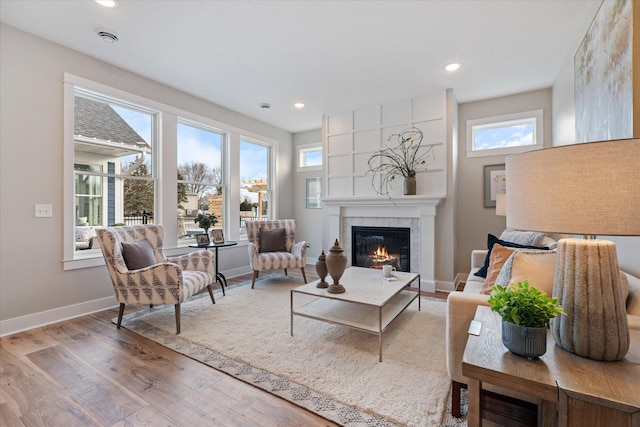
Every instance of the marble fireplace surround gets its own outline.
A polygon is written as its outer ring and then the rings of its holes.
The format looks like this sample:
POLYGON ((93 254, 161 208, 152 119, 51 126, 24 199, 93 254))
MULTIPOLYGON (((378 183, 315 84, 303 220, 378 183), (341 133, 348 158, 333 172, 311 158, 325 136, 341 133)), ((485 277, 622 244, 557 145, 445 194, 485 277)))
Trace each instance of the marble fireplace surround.
POLYGON ((357 197, 341 198, 333 197, 322 199, 328 213, 328 220, 330 244, 338 237, 348 259, 347 266, 351 266, 351 226, 390 227, 410 227, 411 263, 411 271, 420 273, 422 290, 435 293, 435 223, 437 212, 437 207, 444 199, 440 197, 414 196, 402 196, 391 199, 385 198, 357 197))

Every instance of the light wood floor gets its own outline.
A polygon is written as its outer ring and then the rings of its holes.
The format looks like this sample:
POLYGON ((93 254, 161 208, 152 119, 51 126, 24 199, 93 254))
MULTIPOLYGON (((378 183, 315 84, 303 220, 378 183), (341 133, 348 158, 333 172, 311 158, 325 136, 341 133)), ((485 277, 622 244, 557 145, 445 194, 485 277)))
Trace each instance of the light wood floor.
MULTIPOLYGON (((123 328, 118 330, 110 320, 118 315, 116 308, 0 338, 0 427, 24 426, 243 426, 333 426, 337 425, 279 398, 166 348, 123 328)), ((250 279, 251 274, 228 279, 229 286, 250 279)), ((313 266, 305 268, 309 281, 317 279, 313 266)), ((125 313, 141 310, 141 306, 126 307, 125 313)), ((445 293, 424 295, 444 300, 445 293)), ((300 272, 289 271, 290 275, 301 277, 300 272)), ((219 289, 215 298, 224 298, 219 289)))

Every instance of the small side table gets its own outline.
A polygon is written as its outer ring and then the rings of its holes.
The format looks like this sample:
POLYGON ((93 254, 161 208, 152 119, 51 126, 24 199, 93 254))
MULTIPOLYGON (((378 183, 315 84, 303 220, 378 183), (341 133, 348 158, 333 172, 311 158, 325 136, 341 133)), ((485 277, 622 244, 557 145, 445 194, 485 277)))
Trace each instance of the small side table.
POLYGON ((226 247, 238 245, 237 241, 225 241, 221 243, 210 243, 207 245, 202 245, 192 244, 188 246, 191 248, 195 248, 206 249, 215 248, 215 262, 216 278, 216 282, 220 282, 223 293, 226 297, 225 288, 227 285, 226 277, 219 271, 218 264, 219 264, 218 249, 221 247, 226 247))
POLYGON ((492 415, 487 411, 483 411, 483 382, 526 394, 538 400, 538 426, 591 426, 596 425, 637 426, 640 419, 640 337, 640 331, 630 330, 630 350, 622 361, 605 362, 588 359, 568 352, 557 346, 549 332, 546 353, 538 359, 532 360, 510 353, 502 344, 501 333, 501 320, 498 314, 491 312, 490 307, 478 306, 474 320, 482 324, 479 335, 469 335, 462 362, 462 374, 469 378, 468 389, 469 396, 468 421, 469 427, 481 426, 483 415, 492 415))

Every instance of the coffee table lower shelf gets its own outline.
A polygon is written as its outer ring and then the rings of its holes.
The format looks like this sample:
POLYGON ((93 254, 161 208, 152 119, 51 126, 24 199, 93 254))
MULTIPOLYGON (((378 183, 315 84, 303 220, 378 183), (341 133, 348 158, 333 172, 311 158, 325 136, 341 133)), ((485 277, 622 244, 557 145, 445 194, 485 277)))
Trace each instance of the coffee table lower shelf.
POLYGON ((397 294, 383 306, 371 305, 357 302, 325 298, 317 298, 297 308, 293 309, 293 291, 291 297, 291 335, 293 335, 293 317, 296 315, 326 322, 345 326, 378 335, 379 339, 379 361, 382 362, 382 335, 390 324, 418 297, 419 293, 414 291, 404 290, 397 294))

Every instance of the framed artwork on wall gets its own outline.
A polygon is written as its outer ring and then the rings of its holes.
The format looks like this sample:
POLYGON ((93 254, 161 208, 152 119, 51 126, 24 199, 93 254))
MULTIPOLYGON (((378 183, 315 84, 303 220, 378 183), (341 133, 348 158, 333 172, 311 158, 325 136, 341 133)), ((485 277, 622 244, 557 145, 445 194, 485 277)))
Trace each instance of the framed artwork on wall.
POLYGON ((640 94, 639 82, 634 80, 635 70, 639 64, 640 44, 635 33, 640 23, 640 4, 631 0, 603 1, 574 58, 575 117, 576 142, 584 142, 638 137, 640 133, 640 94))
POLYGON ((484 207, 489 208, 496 207, 497 194, 501 194, 506 193, 506 177, 505 164, 501 164, 497 165, 484 165, 484 207))
POLYGON ((313 209, 317 209, 321 208, 322 184, 321 177, 317 177, 313 178, 306 178, 306 208, 313 209))

